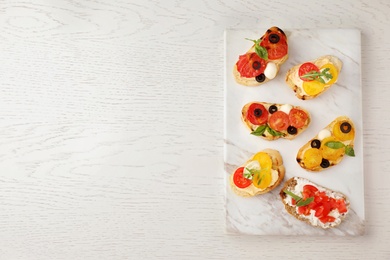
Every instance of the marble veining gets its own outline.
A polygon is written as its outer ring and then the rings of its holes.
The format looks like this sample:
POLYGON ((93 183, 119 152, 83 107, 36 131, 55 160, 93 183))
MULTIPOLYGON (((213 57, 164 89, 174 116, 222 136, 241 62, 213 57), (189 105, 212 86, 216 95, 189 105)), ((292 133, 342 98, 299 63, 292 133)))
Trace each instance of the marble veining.
POLYGON ((252 44, 244 38, 255 38, 261 36, 267 28, 256 31, 244 30, 225 30, 225 177, 226 191, 225 195, 226 227, 227 232, 240 233, 256 235, 318 235, 329 236, 362 235, 364 231, 364 194, 362 122, 361 71, 361 55, 360 32, 354 29, 298 30, 284 29, 289 39, 289 59, 282 66, 276 78, 266 84, 256 87, 248 87, 237 84, 232 75, 231 71, 239 55, 245 52, 252 44), (266 148, 278 149, 283 158, 286 169, 285 181, 294 176, 305 177, 321 185, 343 193, 349 198, 351 205, 351 210, 339 227, 326 230, 314 227, 296 219, 284 210, 284 206, 279 197, 281 185, 271 192, 260 196, 249 198, 243 198, 238 196, 231 191, 228 178, 230 174, 253 154, 266 148), (241 121, 240 116, 242 106, 251 101, 259 101, 281 103, 287 103, 304 107, 311 113, 312 121, 308 129, 292 141, 281 139, 274 141, 267 141, 250 134, 248 130, 241 121), (296 163, 295 156, 300 147, 304 144, 335 118, 342 115, 349 116, 354 122, 356 129, 355 144, 354 146, 356 157, 346 157, 339 165, 318 173, 307 172, 296 163), (328 54, 338 56, 343 62, 343 67, 337 83, 316 99, 303 101, 295 97, 294 93, 284 81, 287 70, 298 63, 309 61, 328 54))

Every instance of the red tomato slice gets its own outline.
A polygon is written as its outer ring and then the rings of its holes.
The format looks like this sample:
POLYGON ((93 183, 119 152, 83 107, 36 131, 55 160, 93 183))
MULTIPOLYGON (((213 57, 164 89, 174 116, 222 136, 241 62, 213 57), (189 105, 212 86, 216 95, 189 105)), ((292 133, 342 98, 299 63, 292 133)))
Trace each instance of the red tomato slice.
POLYGON ((315 79, 313 78, 302 78, 302 76, 310 72, 316 71, 314 72, 320 72, 319 68, 314 64, 310 62, 305 62, 307 63, 303 63, 299 68, 298 74, 301 79, 301 80, 306 81, 311 81, 315 79))
POLYGON ((267 49, 268 55, 268 59, 270 60, 274 60, 282 58, 288 53, 288 49, 287 38, 283 31, 278 28, 274 27, 269 30, 268 30, 262 38, 261 44, 259 45, 267 49), (279 38, 275 41, 275 37, 279 38))
POLYGON ((306 123, 308 116, 306 112, 302 110, 294 108, 290 110, 289 115, 289 120, 291 125, 297 128, 302 128, 306 123))
POLYGON ((233 181, 235 185, 239 188, 244 188, 249 187, 252 182, 251 180, 244 177, 243 175, 244 167, 239 167, 235 172, 233 176, 233 181))
POLYGON ((271 115, 269 119, 269 126, 273 129, 277 131, 282 131, 287 129, 289 125, 289 118, 287 114, 285 112, 281 111, 276 111, 275 113, 271 114, 271 115))
POLYGON ((251 52, 253 53, 248 53, 239 56, 239 59, 236 64, 237 66, 237 70, 240 74, 242 78, 243 77, 250 78, 255 77, 263 73, 266 67, 267 62, 263 59, 258 56, 255 52, 251 52))
POLYGON ((332 222, 336 221, 335 220, 335 218, 331 216, 326 216, 318 219, 323 223, 332 222))
POLYGON ((254 103, 250 105, 248 109, 246 118, 253 124, 256 125, 261 125, 265 124, 268 120, 268 112, 266 108, 261 104, 257 103, 254 103))

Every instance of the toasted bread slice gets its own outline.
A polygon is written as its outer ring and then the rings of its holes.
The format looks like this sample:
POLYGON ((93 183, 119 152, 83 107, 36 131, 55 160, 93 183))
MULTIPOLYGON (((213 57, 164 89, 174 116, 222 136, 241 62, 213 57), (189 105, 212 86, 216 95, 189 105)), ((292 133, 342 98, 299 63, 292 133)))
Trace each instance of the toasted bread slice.
POLYGON ((336 57, 331 55, 327 55, 318 58, 315 60, 297 65, 288 70, 285 80, 289 87, 294 90, 298 98, 303 100, 312 99, 320 95, 330 88, 334 84, 337 82, 338 76, 341 70, 342 66, 342 61, 336 57), (318 72, 322 72, 321 76, 316 76, 312 74, 313 76, 309 74, 315 72, 316 68, 318 72), (314 64, 314 67, 310 66, 314 64), (327 71, 323 70, 327 69, 327 71))
POLYGON ((237 195, 245 197, 250 197, 266 193, 276 188, 284 178, 285 174, 285 169, 281 155, 277 150, 269 149, 265 149, 260 152, 255 154, 232 174, 230 176, 230 184, 231 188, 237 195), (245 173, 249 173, 251 180, 244 177, 245 173), (250 185, 236 185, 246 182, 250 185), (260 168, 255 167, 258 164, 260 168))
POLYGON ((267 30, 265 34, 243 55, 240 56, 233 69, 233 74, 237 83, 247 86, 258 86, 272 80, 278 74, 280 67, 288 58, 288 47, 287 38, 284 32, 279 28, 274 26, 267 30), (261 57, 256 53, 256 47, 262 46, 261 47, 263 51, 261 57))
POLYGON ((253 134, 267 140, 275 140, 281 138, 292 140, 293 139, 307 129, 310 123, 311 119, 310 113, 308 111, 301 107, 288 104, 281 104, 262 102, 250 102, 243 106, 241 117, 244 123, 251 132, 253 134))
POLYGON ((323 129, 314 137, 298 150, 296 159, 301 167, 307 170, 317 172, 339 164, 345 155, 354 156, 354 151, 353 149, 355 133, 355 127, 352 120, 346 116, 340 116, 335 119, 323 129))
POLYGON ((305 222, 315 227, 319 227, 324 229, 333 228, 340 225, 350 211, 350 203, 347 197, 343 194, 329 189, 314 183, 304 178, 298 177, 294 177, 286 181, 280 192, 280 196, 287 212, 297 219, 305 222), (291 193, 301 198, 301 201, 294 199, 291 195, 291 193), (304 185, 309 185, 312 187, 306 186, 304 185))

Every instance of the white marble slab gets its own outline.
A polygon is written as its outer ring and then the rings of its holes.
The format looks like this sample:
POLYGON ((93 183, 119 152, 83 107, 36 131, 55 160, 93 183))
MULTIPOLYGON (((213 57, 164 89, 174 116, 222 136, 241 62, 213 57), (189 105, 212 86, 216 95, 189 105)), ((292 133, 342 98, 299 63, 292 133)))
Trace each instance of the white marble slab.
POLYGON ((256 31, 246 30, 226 30, 225 36, 225 149, 226 219, 226 231, 231 232, 260 235, 362 235, 364 231, 364 194, 362 122, 361 51, 360 31, 354 29, 292 30, 282 28, 288 36, 289 46, 289 60, 283 65, 276 79, 258 87, 245 87, 236 83, 232 74, 232 69, 239 55, 249 49, 252 43, 244 38, 255 39, 262 35, 268 28, 260 28, 256 31), (271 148, 279 150, 283 158, 286 169, 286 180, 294 176, 299 176, 307 178, 321 185, 343 193, 349 197, 352 211, 338 228, 327 230, 316 228, 297 220, 286 212, 278 194, 282 186, 267 194, 249 198, 243 198, 234 194, 229 187, 228 176, 253 154, 265 148, 271 148), (311 112, 312 122, 308 129, 292 141, 281 139, 274 141, 267 141, 255 136, 251 135, 241 121, 240 116, 242 106, 251 101, 259 101, 281 103, 287 103, 304 107, 311 112), (297 151, 304 144, 335 118, 341 115, 349 116, 354 122, 356 127, 355 148, 356 157, 347 157, 337 166, 318 173, 307 172, 298 165, 295 159, 297 151), (326 54, 335 55, 343 61, 343 66, 337 84, 316 99, 303 101, 295 97, 294 92, 284 83, 284 77, 288 69, 296 64, 311 60, 326 54))

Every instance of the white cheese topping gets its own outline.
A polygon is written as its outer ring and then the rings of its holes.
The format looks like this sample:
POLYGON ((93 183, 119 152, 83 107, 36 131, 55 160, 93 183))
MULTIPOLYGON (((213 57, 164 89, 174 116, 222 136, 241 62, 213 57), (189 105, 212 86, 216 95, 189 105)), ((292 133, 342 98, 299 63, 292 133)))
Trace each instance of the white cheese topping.
MULTIPOLYGON (((258 161, 256 160, 252 160, 254 161, 251 161, 247 164, 245 165, 243 174, 245 175, 243 176, 252 176, 252 173, 260 171, 260 165, 258 161)), ((249 178, 247 179, 253 179, 251 178, 253 177, 249 178)))
POLYGON ((280 111, 284 112, 288 115, 290 111, 292 108, 293 107, 289 104, 284 104, 280 107, 279 111, 280 111))
POLYGON ((275 78, 276 75, 278 70, 276 64, 272 62, 269 62, 266 67, 264 71, 264 73, 265 77, 271 79, 275 78))
POLYGON ((325 129, 321 130, 318 134, 318 139, 321 141, 326 138, 331 136, 331 132, 327 129, 325 129))

